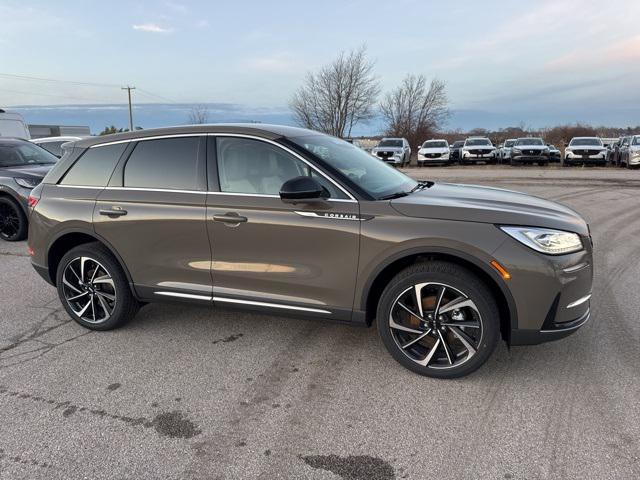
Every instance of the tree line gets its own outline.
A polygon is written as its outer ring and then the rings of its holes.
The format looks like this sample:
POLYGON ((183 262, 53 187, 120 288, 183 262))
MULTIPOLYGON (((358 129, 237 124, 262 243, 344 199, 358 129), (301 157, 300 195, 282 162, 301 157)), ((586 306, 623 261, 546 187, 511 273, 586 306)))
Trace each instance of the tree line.
POLYGON ((308 73, 303 83, 292 97, 290 105, 298 125, 342 138, 351 138, 353 129, 357 124, 369 121, 380 114, 385 123, 385 135, 407 138, 412 145, 417 144, 440 129, 449 114, 445 82, 435 78, 430 81, 422 74, 408 74, 396 88, 388 92, 379 100, 381 92, 381 83, 374 70, 375 63, 367 57, 366 47, 362 47, 347 53, 343 52, 331 63, 322 67, 317 71, 308 73))

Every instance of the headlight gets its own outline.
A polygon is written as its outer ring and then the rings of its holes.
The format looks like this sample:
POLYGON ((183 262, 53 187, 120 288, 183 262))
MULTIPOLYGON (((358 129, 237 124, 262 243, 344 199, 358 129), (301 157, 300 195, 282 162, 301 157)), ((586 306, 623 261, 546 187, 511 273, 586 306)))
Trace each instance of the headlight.
POLYGON ((522 154, 522 151, 519 149, 513 148, 510 150, 511 154, 520 155, 522 154))
POLYGON ((539 252, 551 255, 558 255, 571 253, 579 251, 583 249, 583 245, 579 235, 569 232, 550 229, 531 227, 524 227, 502 226, 501 229, 506 233, 523 244, 539 252))
POLYGON ((17 184, 25 188, 31 189, 37 186, 37 185, 42 181, 38 179, 28 178, 17 177, 19 178, 14 178, 17 184))

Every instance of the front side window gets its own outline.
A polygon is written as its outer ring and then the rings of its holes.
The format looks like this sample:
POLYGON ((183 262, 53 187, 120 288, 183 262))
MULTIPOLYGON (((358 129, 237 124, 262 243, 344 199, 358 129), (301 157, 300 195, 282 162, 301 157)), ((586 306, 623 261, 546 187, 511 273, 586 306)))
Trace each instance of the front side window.
POLYGON ((204 179, 200 178, 203 172, 199 164, 200 160, 199 153, 200 137, 193 136, 139 141, 128 160, 124 170, 124 187, 130 187, 163 189, 176 190, 200 190, 204 179))
POLYGON ((631 144, 636 145, 640 145, 640 137, 634 137, 633 139, 633 143, 631 144))
MULTIPOLYGON (((221 192, 244 194, 279 195, 282 186, 286 181, 299 176, 311 176, 325 188, 327 198, 333 198, 344 199, 348 197, 334 185, 304 162, 277 146, 260 140, 230 137, 217 137, 217 160, 220 188, 221 192)), ((345 142, 353 148, 362 151, 358 148, 345 142)))
POLYGON ((115 144, 104 146, 91 148, 86 150, 84 154, 76 161, 60 182, 63 185, 88 186, 99 186, 103 187, 107 185, 115 167, 119 159, 126 148, 126 144, 115 144))
POLYGON ((395 192, 408 191, 416 186, 417 182, 399 171, 362 150, 344 141, 325 135, 317 134, 290 138, 292 142, 318 157, 332 167, 336 169, 374 198, 379 199, 395 192))

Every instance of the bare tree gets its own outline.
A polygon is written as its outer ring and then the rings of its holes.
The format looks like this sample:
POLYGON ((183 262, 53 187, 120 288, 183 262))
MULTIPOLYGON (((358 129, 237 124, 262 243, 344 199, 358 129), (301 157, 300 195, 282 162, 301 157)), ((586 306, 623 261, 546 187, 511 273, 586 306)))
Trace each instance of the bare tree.
POLYGON ((393 136, 406 137, 412 145, 417 145, 438 130, 449 115, 448 100, 445 90, 445 83, 437 78, 432 80, 429 85, 425 76, 408 74, 400 86, 386 95, 381 105, 381 112, 387 124, 387 134, 393 136))
POLYGON ((353 127, 360 122, 366 122, 375 116, 374 107, 380 92, 379 80, 373 74, 374 63, 368 60, 365 46, 347 53, 342 53, 330 64, 323 67, 317 72, 309 72, 303 84, 294 95, 290 103, 298 124, 305 127, 340 137, 350 137, 353 127))
POLYGON ((209 115, 208 109, 206 105, 197 105, 191 108, 189 115, 189 124, 204 124, 208 123, 209 115))

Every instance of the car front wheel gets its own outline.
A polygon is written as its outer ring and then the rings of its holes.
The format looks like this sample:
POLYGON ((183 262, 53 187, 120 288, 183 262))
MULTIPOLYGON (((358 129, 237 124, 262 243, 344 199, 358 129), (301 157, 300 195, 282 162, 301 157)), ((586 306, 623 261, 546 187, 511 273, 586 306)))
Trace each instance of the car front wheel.
POLYGON ((94 330, 108 330, 116 328, 131 319, 137 312, 140 306, 132 294, 125 274, 117 261, 112 255, 102 244, 96 242, 81 245, 70 250, 61 260, 58 265, 56 285, 61 302, 71 318, 84 327, 94 330))
POLYGON ((499 337, 499 311, 491 292, 481 280, 465 268, 453 263, 434 261, 414 264, 401 272, 389 283, 381 297, 377 313, 377 325, 380 336, 389 353, 403 366, 421 375, 439 378, 455 378, 469 374, 485 363, 495 348, 499 337))

